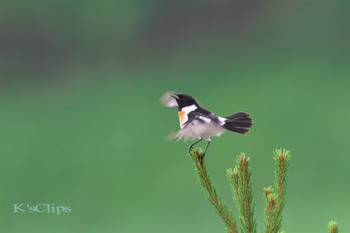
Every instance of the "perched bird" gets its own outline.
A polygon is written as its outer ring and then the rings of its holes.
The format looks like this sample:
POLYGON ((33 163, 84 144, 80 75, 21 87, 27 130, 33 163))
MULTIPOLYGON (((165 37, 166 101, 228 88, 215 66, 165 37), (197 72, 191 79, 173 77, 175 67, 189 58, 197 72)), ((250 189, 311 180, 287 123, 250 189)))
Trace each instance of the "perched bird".
POLYGON ((184 139, 185 141, 189 139, 200 139, 194 143, 188 148, 190 153, 193 147, 193 146, 204 139, 208 141, 203 156, 204 156, 211 141, 211 138, 215 136, 219 136, 226 130, 227 130, 242 134, 247 134, 252 124, 252 120, 246 112, 239 112, 226 117, 221 117, 201 107, 198 103, 192 96, 185 94, 178 94, 171 92, 166 92, 161 98, 161 102, 168 107, 174 107, 178 108, 178 114, 180 126, 180 130, 179 131, 168 136, 169 139, 178 139, 176 140, 184 139))

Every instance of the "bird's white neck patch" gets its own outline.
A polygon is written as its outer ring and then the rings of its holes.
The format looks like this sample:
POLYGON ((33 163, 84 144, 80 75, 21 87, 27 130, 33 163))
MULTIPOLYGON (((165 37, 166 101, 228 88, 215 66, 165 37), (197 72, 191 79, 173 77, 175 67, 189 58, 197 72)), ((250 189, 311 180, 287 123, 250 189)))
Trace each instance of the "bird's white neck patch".
POLYGON ((186 123, 188 119, 188 114, 198 108, 197 107, 197 106, 193 104, 194 105, 187 106, 182 108, 181 111, 178 112, 179 120, 180 124, 180 128, 182 128, 184 123, 186 123))
POLYGON ((183 111, 187 113, 188 113, 198 108, 197 107, 197 106, 193 104, 194 105, 187 106, 182 108, 181 111, 183 111))

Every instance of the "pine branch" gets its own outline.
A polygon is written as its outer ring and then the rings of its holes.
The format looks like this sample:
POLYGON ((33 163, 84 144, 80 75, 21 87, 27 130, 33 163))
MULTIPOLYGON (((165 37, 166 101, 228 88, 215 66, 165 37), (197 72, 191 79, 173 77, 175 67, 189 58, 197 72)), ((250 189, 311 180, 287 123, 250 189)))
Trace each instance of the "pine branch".
POLYGON ((201 149, 197 149, 192 152, 191 151, 190 156, 195 166, 195 170, 198 176, 199 181, 205 190, 210 201, 214 207, 216 211, 221 218, 225 225, 226 231, 229 233, 238 233, 237 225, 226 205, 219 195, 217 193, 215 188, 212 183, 208 174, 205 162, 202 153, 201 149))
POLYGON ((278 231, 278 221, 276 217, 277 207, 276 201, 277 197, 277 195, 274 191, 270 185, 269 187, 265 188, 264 187, 265 206, 265 228, 264 232, 267 233, 277 233, 278 231))
POLYGON ((339 231, 338 227, 338 223, 337 222, 332 220, 332 221, 329 222, 328 227, 328 233, 338 233, 339 231))
POLYGON ((278 197, 278 213, 279 222, 281 222, 282 218, 282 212, 284 207, 286 192, 287 179, 287 175, 288 163, 291 156, 289 151, 287 151, 284 149, 279 149, 274 152, 275 170, 275 182, 276 190, 278 197))
POLYGON ((275 191, 270 187, 264 189, 265 205, 265 233, 278 233, 281 228, 282 217, 282 212, 284 207, 286 192, 287 174, 288 164, 290 157, 289 151, 279 149, 274 152, 273 158, 275 162, 275 191))
POLYGON ((253 193, 252 191, 251 176, 250 159, 243 154, 236 158, 236 164, 234 169, 227 169, 227 176, 230 182, 234 200, 234 202, 240 214, 240 220, 241 226, 240 230, 245 233, 256 233, 256 222, 253 217, 254 213, 253 193))
MULTIPOLYGON (((265 211, 264 221, 265 225, 264 229, 264 233, 285 233, 285 231, 281 231, 282 214, 285 203, 288 165, 291 156, 288 150, 277 149, 274 153, 273 157, 274 161, 275 189, 270 186, 264 189, 265 211)), ((250 159, 243 154, 236 158, 236 164, 234 168, 227 170, 227 176, 230 183, 234 201, 240 215, 240 221, 241 225, 240 230, 244 233, 256 233, 256 222, 253 217, 254 213, 253 193, 252 192, 251 174, 250 159)), ((198 176, 198 179, 219 216, 220 216, 225 225, 227 233, 239 233, 236 222, 228 208, 217 192, 209 177, 201 148, 191 151, 190 156, 195 166, 195 170, 198 176)), ((338 223, 334 221, 330 221, 328 225, 328 233, 339 233, 338 227, 338 223)))

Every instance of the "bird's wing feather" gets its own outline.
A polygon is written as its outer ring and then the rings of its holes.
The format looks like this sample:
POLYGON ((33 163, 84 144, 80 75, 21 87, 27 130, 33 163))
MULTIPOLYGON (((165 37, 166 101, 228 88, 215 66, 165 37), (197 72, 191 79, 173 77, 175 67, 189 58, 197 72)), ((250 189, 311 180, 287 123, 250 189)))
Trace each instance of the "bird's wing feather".
POLYGON ((192 118, 185 123, 182 129, 177 132, 178 133, 173 133, 168 136, 167 139, 175 139, 179 140, 183 139, 185 141, 194 139, 199 138, 203 138, 209 140, 210 140, 210 138, 214 136, 218 136, 222 134, 224 130, 219 124, 206 117, 202 114, 198 114, 192 118))

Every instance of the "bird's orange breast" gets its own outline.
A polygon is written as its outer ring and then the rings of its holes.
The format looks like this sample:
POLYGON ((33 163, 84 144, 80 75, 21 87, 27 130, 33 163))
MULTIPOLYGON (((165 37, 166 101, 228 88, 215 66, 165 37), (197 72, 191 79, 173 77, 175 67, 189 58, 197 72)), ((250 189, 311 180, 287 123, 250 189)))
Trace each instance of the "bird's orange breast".
POLYGON ((181 127, 187 120, 186 117, 187 119, 186 112, 184 111, 178 111, 178 115, 180 124, 181 127))

